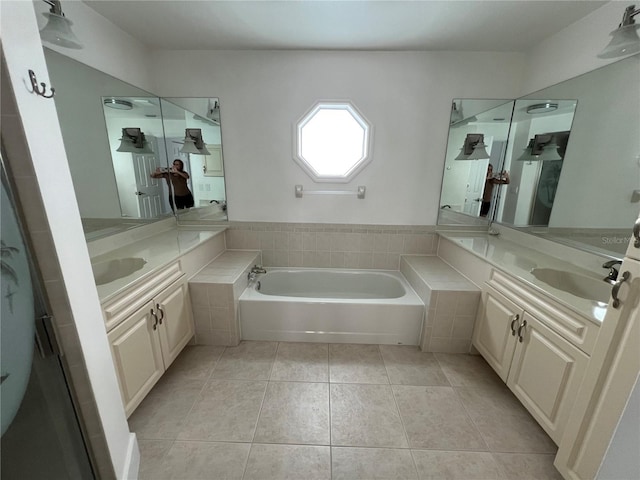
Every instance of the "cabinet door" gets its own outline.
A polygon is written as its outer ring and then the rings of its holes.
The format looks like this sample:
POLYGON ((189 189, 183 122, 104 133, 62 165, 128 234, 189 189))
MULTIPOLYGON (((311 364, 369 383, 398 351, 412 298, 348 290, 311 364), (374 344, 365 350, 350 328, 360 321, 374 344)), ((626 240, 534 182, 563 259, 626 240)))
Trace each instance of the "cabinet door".
POLYGON ((162 347, 162 356, 164 360, 164 365, 167 369, 184 347, 194 335, 194 327, 188 291, 188 284, 183 281, 178 284, 170 287, 155 298, 155 307, 160 319, 160 323, 159 334, 162 347))
POLYGON ((474 332, 473 344, 492 367, 498 374, 502 380, 506 382, 515 347, 516 341, 511 325, 518 325, 522 315, 522 309, 489 286, 485 286, 482 305, 474 332))
POLYGON ((153 303, 148 302, 108 334, 114 363, 127 416, 131 414, 154 385, 164 372, 162 357, 157 329, 156 320, 152 315, 153 303))
POLYGON ((526 311, 522 320, 526 323, 521 332, 522 342, 518 341, 507 383, 509 387, 557 445, 560 441, 580 384, 584 376, 589 359, 587 355, 555 333, 526 311))

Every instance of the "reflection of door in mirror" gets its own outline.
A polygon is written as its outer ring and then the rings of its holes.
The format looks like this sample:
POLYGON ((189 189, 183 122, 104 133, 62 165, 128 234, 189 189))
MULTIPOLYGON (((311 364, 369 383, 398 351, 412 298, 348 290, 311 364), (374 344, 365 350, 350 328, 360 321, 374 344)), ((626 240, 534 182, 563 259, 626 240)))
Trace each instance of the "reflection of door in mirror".
POLYGON ((152 178, 149 174, 161 166, 156 155, 150 155, 138 154, 132 153, 135 176, 136 189, 135 195, 137 199, 137 208, 139 215, 143 218, 154 218, 159 216, 163 213, 162 208, 162 186, 160 179, 152 178))
POLYGON ((204 176, 209 177, 219 177, 224 176, 222 153, 222 149, 221 145, 216 145, 208 144, 207 148, 211 154, 203 156, 203 172, 204 176))
POLYGON ((167 157, 164 147, 156 140, 163 137, 162 124, 160 119, 159 100, 154 97, 119 97, 109 96, 103 98, 103 111, 121 208, 122 217, 151 219, 172 213, 168 203, 162 199, 168 197, 168 186, 159 179, 151 178, 151 173, 160 167, 167 167, 167 157), (141 138, 131 137, 130 133, 140 132, 141 138), (120 107, 113 108, 115 100, 120 107), (123 105, 130 108, 122 108, 123 105))
POLYGON ((479 216, 482 203, 483 192, 485 187, 485 181, 488 163, 488 159, 484 159, 482 160, 472 161, 469 170, 466 193, 464 201, 464 207, 463 212, 472 216, 479 216))

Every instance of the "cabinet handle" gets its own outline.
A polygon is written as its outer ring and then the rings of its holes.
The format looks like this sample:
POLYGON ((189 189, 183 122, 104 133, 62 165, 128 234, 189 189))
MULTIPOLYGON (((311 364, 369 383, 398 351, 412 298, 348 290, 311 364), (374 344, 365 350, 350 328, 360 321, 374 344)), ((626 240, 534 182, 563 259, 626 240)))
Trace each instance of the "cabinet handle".
POLYGON ((517 331, 519 342, 522 343, 523 341, 523 337, 521 333, 522 332, 526 332, 526 328, 527 322, 528 321, 524 320, 523 321, 520 325, 517 331))
POLYGON ((630 271, 626 271, 622 273, 621 278, 614 283, 611 294, 613 300, 612 304, 613 308, 619 308, 621 302, 618 296, 619 291, 623 283, 630 278, 630 271))
POLYGON ((159 324, 161 325, 165 315, 164 316, 164 312, 160 306, 160 304, 156 304, 156 307, 159 312, 161 315, 161 316, 158 321, 159 324))
POLYGON ((519 314, 515 314, 512 316, 512 320, 510 326, 512 332, 512 336, 514 336, 516 335, 516 331, 515 324, 518 322, 519 318, 519 314))
POLYGON ((153 330, 156 330, 157 328, 158 322, 158 318, 156 314, 152 308, 150 311, 151 316, 155 319, 153 320, 155 320, 152 326, 153 330))

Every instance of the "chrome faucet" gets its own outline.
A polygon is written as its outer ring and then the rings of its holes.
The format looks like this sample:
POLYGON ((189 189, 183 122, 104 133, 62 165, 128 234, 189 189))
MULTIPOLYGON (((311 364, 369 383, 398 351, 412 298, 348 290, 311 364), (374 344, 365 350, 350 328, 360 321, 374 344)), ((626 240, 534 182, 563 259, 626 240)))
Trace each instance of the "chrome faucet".
POLYGON ((266 269, 261 266, 255 265, 251 268, 251 269, 248 274, 248 279, 250 283, 254 281, 257 277, 258 274, 262 274, 266 273, 266 269))
POLYGON ((603 263, 602 267, 609 270, 608 274, 603 280, 606 282, 613 284, 616 282, 618 275, 619 271, 616 265, 619 265, 623 262, 620 260, 613 260, 603 263))

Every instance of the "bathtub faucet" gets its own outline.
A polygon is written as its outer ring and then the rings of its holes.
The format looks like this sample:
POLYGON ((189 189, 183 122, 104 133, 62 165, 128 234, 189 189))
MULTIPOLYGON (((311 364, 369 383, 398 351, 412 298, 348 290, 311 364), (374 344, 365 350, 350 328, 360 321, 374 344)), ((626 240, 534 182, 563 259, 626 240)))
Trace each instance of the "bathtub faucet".
POLYGON ((251 283, 256 280, 258 274, 261 274, 266 273, 266 268, 265 270, 262 266, 254 265, 248 274, 248 279, 250 284, 251 283))

